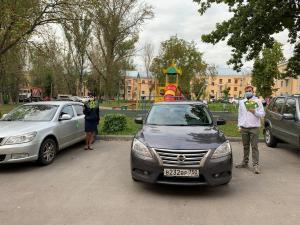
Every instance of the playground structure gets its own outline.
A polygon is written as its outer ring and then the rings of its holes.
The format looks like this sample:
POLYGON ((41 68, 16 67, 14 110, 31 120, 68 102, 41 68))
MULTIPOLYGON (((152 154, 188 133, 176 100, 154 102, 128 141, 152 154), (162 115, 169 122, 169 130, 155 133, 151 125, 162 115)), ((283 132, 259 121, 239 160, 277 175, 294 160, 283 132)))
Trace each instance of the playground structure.
POLYGON ((179 78, 182 74, 182 72, 180 68, 179 68, 173 63, 171 66, 166 69, 163 69, 163 73, 165 77, 165 86, 160 85, 158 81, 156 79, 155 84, 155 102, 168 101, 173 101, 180 100, 184 99, 184 97, 181 90, 179 86, 179 78), (175 81, 174 83, 174 79, 175 77, 175 81))

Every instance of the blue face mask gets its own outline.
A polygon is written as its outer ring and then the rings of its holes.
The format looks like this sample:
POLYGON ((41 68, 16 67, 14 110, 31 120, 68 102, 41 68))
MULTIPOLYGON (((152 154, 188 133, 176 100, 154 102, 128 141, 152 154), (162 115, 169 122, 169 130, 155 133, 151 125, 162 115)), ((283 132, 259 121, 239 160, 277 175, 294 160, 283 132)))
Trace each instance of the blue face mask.
POLYGON ((245 95, 246 98, 249 99, 253 97, 253 93, 251 92, 246 92, 245 95))

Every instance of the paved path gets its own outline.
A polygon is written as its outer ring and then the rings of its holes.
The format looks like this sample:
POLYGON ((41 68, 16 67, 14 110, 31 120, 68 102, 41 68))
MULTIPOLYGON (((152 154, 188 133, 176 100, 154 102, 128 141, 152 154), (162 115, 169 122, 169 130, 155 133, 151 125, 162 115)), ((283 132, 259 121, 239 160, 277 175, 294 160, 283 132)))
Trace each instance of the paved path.
MULTIPOLYGON (((101 141, 96 144, 94 151, 84 151, 82 144, 61 152, 53 164, 46 167, 38 167, 33 164, 5 165, 0 166, 0 225, 98 225, 129 225, 133 224, 170 225, 202 224, 207 225, 295 225, 300 224, 300 155, 298 150, 286 145, 282 145, 276 149, 266 148, 264 144, 260 144, 261 151, 262 175, 254 175, 249 169, 234 169, 232 182, 228 186, 213 187, 196 187, 192 188, 151 185, 132 182, 130 175, 129 152, 130 142, 101 141)), ((241 143, 233 143, 234 161, 238 162, 241 158, 241 143)))

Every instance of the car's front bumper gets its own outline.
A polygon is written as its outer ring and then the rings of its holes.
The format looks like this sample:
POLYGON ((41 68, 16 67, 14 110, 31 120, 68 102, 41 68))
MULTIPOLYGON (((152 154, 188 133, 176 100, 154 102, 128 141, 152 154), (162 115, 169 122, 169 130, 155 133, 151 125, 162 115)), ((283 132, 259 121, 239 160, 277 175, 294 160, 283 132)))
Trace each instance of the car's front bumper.
POLYGON ((141 158, 135 154, 131 152, 131 172, 133 179, 144 182, 149 183, 155 183, 173 185, 184 185, 188 186, 201 185, 207 185, 212 186, 224 184, 229 183, 232 177, 232 155, 227 156, 215 159, 206 158, 204 163, 200 163, 200 165, 189 169, 199 169, 199 178, 189 178, 167 177, 164 176, 164 168, 188 169, 185 167, 165 167, 160 163, 158 158, 149 159, 145 159, 141 158))
POLYGON ((34 161, 38 159, 38 155, 39 149, 40 144, 37 142, 29 142, 27 143, 11 145, 0 145, 0 164, 9 163, 26 162, 30 161, 34 161))

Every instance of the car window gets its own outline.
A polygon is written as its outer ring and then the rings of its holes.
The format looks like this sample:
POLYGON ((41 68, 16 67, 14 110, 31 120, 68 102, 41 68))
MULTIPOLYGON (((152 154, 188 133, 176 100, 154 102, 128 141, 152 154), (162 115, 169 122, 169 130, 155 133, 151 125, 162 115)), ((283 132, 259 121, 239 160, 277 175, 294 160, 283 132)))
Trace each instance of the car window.
POLYGON ((275 113, 281 113, 282 109, 284 104, 285 98, 281 97, 279 98, 277 98, 272 106, 271 111, 275 113))
POLYGON ((61 112, 60 116, 65 115, 63 114, 68 114, 72 117, 74 117, 74 112, 72 106, 68 105, 69 106, 64 106, 64 107, 61 112))
POLYGON ((208 112, 207 108, 201 105, 189 105, 191 104, 183 105, 178 105, 174 104, 174 105, 169 104, 167 105, 157 105, 153 106, 151 110, 147 119, 147 124, 169 126, 203 126, 212 124, 212 120, 208 112))
POLYGON ((6 115, 4 119, 2 120, 11 121, 51 121, 57 111, 58 107, 57 105, 23 105, 21 106, 16 108, 6 115))
POLYGON ((78 116, 84 115, 83 110, 83 106, 81 105, 73 105, 77 115, 78 116))
POLYGON ((283 113, 286 114, 291 114, 296 115, 296 100, 293 98, 288 98, 285 104, 284 110, 283 113))

